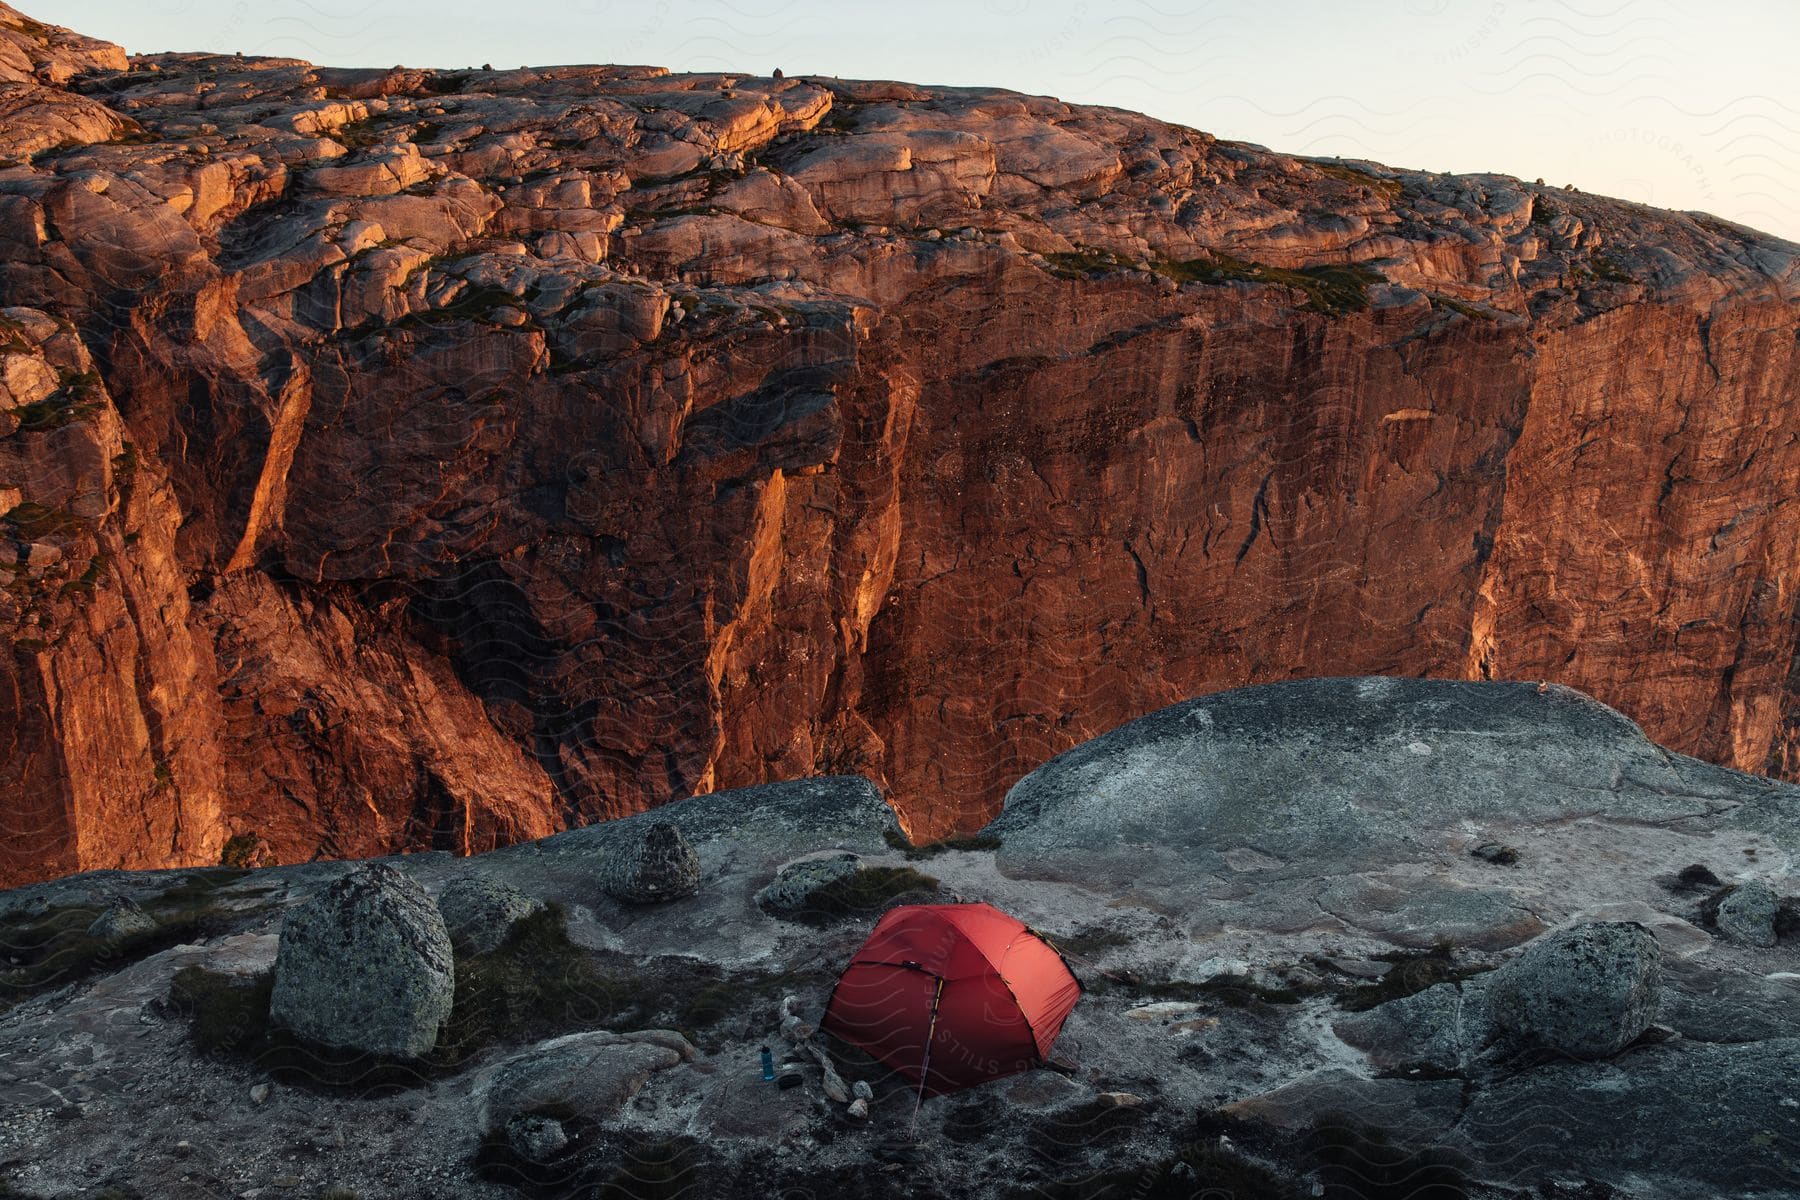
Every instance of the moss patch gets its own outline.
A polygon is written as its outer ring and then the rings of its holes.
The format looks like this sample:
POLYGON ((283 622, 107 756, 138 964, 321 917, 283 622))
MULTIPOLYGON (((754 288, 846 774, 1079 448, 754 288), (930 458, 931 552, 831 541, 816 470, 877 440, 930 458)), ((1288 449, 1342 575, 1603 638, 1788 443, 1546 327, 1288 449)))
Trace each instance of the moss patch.
POLYGON ((1342 163, 1314 163, 1309 164, 1318 172, 1332 178, 1361 187, 1391 202, 1399 197, 1403 189, 1402 181, 1379 177, 1367 171, 1342 163))
POLYGON ((1047 271, 1060 278, 1071 279, 1083 279, 1121 271, 1135 269, 1133 264, 1114 253, 1096 249, 1082 249, 1077 251, 1043 254, 1047 271))
POLYGON ((141 903, 141 907, 156 923, 155 928, 110 940, 89 935, 87 929, 104 909, 96 905, 64 906, 34 916, 16 912, 0 919, 0 952, 10 964, 0 972, 0 1012, 32 996, 103 974, 114 972, 170 946, 226 932, 238 921, 238 914, 218 902, 217 890, 233 879, 220 879, 217 872, 202 872, 141 903))
POLYGON ((1120 948, 1133 944, 1135 940, 1130 934, 1103 926, 1092 926, 1065 937, 1048 938, 1054 948, 1067 955, 1079 958, 1091 958, 1111 949, 1120 948))
POLYGON ((597 970, 590 955, 568 939, 563 911, 553 904, 518 921, 505 941, 492 952, 457 958, 454 1010, 437 1049, 457 1062, 496 1042, 541 1040, 573 1029, 597 1027, 614 1011, 611 982, 597 970))
POLYGON ((1355 1012, 1366 1011, 1386 1002, 1415 994, 1438 984, 1458 982, 1482 973, 1486 969, 1457 964, 1454 960, 1454 949, 1445 942, 1428 950, 1392 952, 1378 956, 1379 960, 1395 964, 1381 978, 1373 982, 1348 985, 1337 990, 1336 998, 1342 1008, 1355 1012))
POLYGON ((491 323, 491 315, 496 309, 511 308, 524 313, 528 319, 521 325, 505 327, 510 331, 521 332, 539 327, 527 307, 536 294, 529 290, 522 298, 500 287, 485 285, 470 285, 457 294, 450 302, 438 308, 410 314, 391 324, 389 328, 397 330, 453 322, 470 322, 491 323))
POLYGON ((809 895, 806 906, 787 915, 792 919, 817 924, 855 917, 870 917, 901 903, 929 903, 938 899, 939 881, 910 867, 865 867, 815 890, 809 895))
POLYGON ((1324 1114, 1317 1119, 1305 1143, 1305 1155, 1328 1200, 1464 1200, 1469 1194, 1469 1163, 1459 1155, 1442 1148, 1408 1145, 1348 1114, 1324 1114))
POLYGON ((1472 319, 1490 322, 1497 320, 1496 314, 1485 308, 1436 293, 1428 293, 1428 297, 1433 307, 1448 310, 1472 319))
POLYGON ((1615 261, 1606 255, 1596 253, 1589 257, 1585 264, 1573 264, 1570 268, 1570 277, 1576 281, 1596 281, 1616 283, 1635 283, 1639 281, 1615 261))
POLYGON ((996 835, 977 834, 948 838, 917 846, 896 830, 890 828, 883 831, 884 842, 892 848, 901 851, 908 860, 928 859, 948 852, 972 852, 998 850, 1002 844, 1002 839, 996 835))
POLYGON ((1203 257, 1178 263, 1160 263, 1157 270, 1178 282, 1212 284, 1243 282, 1276 284, 1301 291, 1308 297, 1301 310, 1337 315, 1369 308, 1368 287, 1386 281, 1378 271, 1356 264, 1314 266, 1295 269, 1272 267, 1213 250, 1203 257))
POLYGON ((19 423, 18 431, 27 433, 50 431, 92 416, 100 410, 99 376, 92 371, 80 373, 61 371, 59 388, 43 400, 14 408, 12 413, 19 423))
POLYGON ((1152 1000, 1210 1001, 1236 1008, 1248 1008, 1263 1005, 1292 1005, 1325 991, 1324 986, 1296 981, 1265 983, 1244 975, 1224 974, 1199 982, 1172 980, 1146 980, 1131 971, 1107 973, 1089 984, 1087 990, 1096 994, 1114 992, 1152 1000))
POLYGON ((14 537, 23 541, 38 541, 55 536, 71 536, 85 531, 86 525, 82 519, 64 511, 50 508, 37 502, 27 501, 17 505, 0 517, 11 529, 14 537))

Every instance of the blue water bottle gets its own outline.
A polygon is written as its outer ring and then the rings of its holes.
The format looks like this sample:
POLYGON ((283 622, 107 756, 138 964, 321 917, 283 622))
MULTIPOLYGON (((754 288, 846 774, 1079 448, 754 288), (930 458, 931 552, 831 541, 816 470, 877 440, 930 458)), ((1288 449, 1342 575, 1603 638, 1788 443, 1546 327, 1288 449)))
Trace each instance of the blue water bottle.
POLYGON ((770 1047, 764 1044, 761 1048, 761 1060, 762 1080, 767 1081, 774 1081, 776 1077, 775 1073, 773 1056, 770 1047))

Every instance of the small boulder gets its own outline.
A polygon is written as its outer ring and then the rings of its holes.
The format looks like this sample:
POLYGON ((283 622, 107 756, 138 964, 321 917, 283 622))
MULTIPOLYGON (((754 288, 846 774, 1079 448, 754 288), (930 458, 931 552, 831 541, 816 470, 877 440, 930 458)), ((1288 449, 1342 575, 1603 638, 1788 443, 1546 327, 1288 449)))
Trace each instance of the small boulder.
POLYGON ((1518 864, 1520 857, 1519 851, 1513 847, 1500 843, 1488 842, 1477 846, 1470 852, 1472 856, 1495 865, 1509 866, 1518 864))
POLYGON ((536 1114, 554 1114, 601 1122, 619 1112, 656 1072, 681 1064, 685 1055, 670 1044, 669 1031, 653 1031, 655 1038, 604 1031, 587 1031, 551 1039, 500 1063, 479 1097, 479 1120, 484 1134, 506 1133, 510 1142, 515 1119, 536 1114))
POLYGON ((786 914, 804 911, 808 908, 815 893, 856 873, 861 867, 861 858, 850 852, 832 851, 795 860, 783 865, 778 871, 773 881, 755 894, 755 902, 771 913, 786 914))
POLYGON ((616 899, 630 903, 658 903, 692 896, 699 891, 702 869, 697 854, 676 826, 666 821, 654 821, 628 834, 612 847, 604 866, 604 884, 606 891, 616 899))
POLYGON ((326 1046, 391 1057, 418 1058, 430 1051, 451 1011, 454 981, 452 945, 442 917, 418 883, 390 864, 377 861, 344 875, 322 894, 288 912, 279 937, 270 1008, 271 1019, 305 1039, 326 1046))
POLYGON ((568 1145, 569 1139, 566 1130, 560 1120, 546 1114, 518 1114, 506 1122, 505 1131, 507 1143, 516 1155, 529 1162, 546 1163, 568 1145))
POLYGON ((1346 1014, 1334 1021, 1334 1029, 1342 1040, 1366 1052, 1373 1067, 1388 1074, 1422 1068, 1438 1073, 1459 1074, 1467 1069, 1492 1035, 1487 996, 1492 977, 1483 975, 1461 982, 1440 983, 1365 1011, 1346 1014))
POLYGON ((1658 1012, 1662 980, 1661 947, 1653 934, 1639 923, 1603 922, 1578 925, 1542 936, 1531 943, 1520 956, 1495 971, 1490 993, 1490 1015, 1498 1028, 1582 1059, 1604 1058, 1618 1052, 1644 1032, 1658 1012))
POLYGON ((112 899, 88 927, 86 931, 88 936, 107 941, 114 941, 151 932, 156 928, 156 921, 134 901, 127 896, 119 896, 112 899))
POLYGON ((1718 899, 1714 922, 1721 935, 1730 942, 1757 947, 1773 947, 1776 943, 1776 923, 1781 900, 1769 885, 1758 879, 1735 886, 1718 899))
POLYGON ((473 953, 488 953, 497 948, 506 938, 518 921, 543 909, 541 902, 506 884, 478 877, 457 879, 448 885, 438 899, 437 907, 454 946, 458 949, 473 953))

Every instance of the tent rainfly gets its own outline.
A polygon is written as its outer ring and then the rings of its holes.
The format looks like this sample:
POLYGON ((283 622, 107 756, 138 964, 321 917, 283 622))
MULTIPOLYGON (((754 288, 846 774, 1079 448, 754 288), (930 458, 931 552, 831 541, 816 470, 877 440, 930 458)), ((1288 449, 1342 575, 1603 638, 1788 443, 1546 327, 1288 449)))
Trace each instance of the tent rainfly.
POLYGON ((1082 988, 1058 952, 1018 920, 985 903, 900 906, 886 913, 841 976, 830 997, 821 1026, 824 1031, 860 1047, 919 1087, 920 1097, 948 1093, 1042 1065, 1082 988))

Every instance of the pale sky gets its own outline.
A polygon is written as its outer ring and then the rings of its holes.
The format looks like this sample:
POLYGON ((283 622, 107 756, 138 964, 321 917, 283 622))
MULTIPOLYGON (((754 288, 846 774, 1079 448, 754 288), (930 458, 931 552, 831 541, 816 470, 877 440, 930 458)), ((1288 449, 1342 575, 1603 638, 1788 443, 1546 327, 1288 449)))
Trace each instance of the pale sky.
POLYGON ((1440 171, 1496 171, 1680 209, 1701 209, 1800 241, 1800 81, 1792 60, 1800 39, 1800 2, 1778 0, 1111 0, 417 0, 14 0, 31 15, 122 43, 133 52, 192 49, 293 56, 331 65, 506 66, 580 62, 650 63, 676 70, 737 70, 1003 86, 1078 102, 1120 106, 1291 153, 1356 157, 1440 171))

